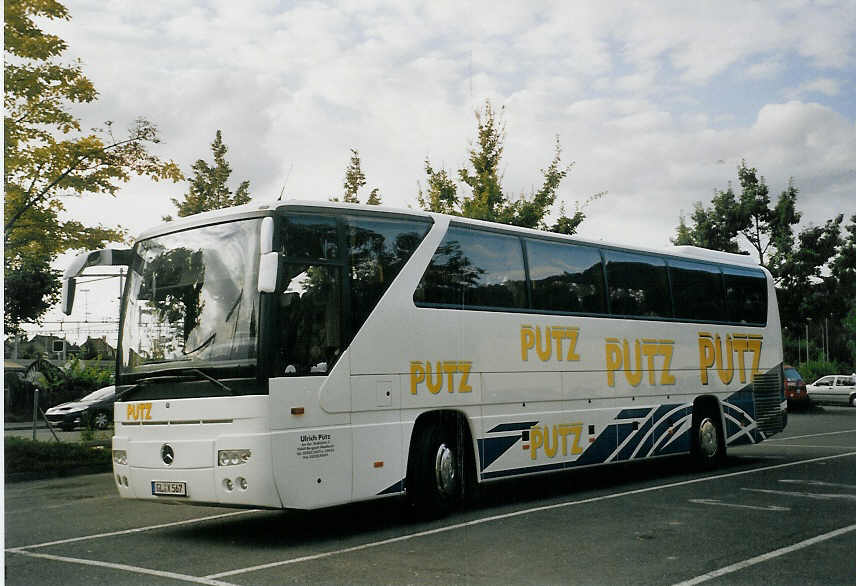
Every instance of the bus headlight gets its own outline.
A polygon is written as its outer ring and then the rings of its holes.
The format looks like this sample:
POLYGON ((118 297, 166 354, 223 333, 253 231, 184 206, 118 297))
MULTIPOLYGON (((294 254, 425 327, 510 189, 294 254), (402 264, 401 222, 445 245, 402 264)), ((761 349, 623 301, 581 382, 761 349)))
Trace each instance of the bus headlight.
POLYGON ((218 464, 221 466, 226 466, 237 465, 245 463, 248 461, 251 455, 251 451, 247 449, 240 449, 236 450, 218 450, 218 464))
POLYGON ((127 454, 126 450, 113 450, 112 455, 114 463, 121 465, 127 465, 127 454))

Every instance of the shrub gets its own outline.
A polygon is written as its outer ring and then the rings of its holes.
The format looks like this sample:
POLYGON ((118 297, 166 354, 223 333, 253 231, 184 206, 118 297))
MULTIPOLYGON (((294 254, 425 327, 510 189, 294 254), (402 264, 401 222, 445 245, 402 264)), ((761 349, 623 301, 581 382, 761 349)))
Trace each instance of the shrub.
POLYGON ((27 473, 49 474, 53 472, 66 473, 82 468, 91 468, 95 471, 109 471, 111 467, 111 449, 100 446, 92 447, 74 443, 41 442, 17 437, 6 437, 4 444, 6 474, 27 473))
POLYGON ((796 366, 797 370, 806 382, 808 384, 812 383, 825 375, 844 374, 850 374, 852 370, 848 370, 845 365, 834 361, 814 360, 810 360, 807 362, 803 362, 796 366))

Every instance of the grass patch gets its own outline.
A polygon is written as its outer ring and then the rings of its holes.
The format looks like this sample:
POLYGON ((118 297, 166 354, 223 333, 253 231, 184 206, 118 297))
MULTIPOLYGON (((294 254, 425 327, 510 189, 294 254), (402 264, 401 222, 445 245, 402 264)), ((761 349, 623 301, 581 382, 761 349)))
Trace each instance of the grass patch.
POLYGON ((31 476, 59 476, 70 475, 82 472, 105 472, 111 470, 112 462, 111 448, 102 446, 89 446, 73 443, 41 442, 16 437, 6 437, 4 443, 6 475, 8 479, 31 476))

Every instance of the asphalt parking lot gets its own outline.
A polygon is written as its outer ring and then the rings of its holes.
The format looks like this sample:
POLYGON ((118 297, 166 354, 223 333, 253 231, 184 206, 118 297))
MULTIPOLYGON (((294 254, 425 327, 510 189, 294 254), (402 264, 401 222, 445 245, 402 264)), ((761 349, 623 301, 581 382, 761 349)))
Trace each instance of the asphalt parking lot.
POLYGON ((110 474, 11 484, 5 487, 5 567, 7 584, 175 584, 390 583, 759 584, 853 584, 856 568, 856 409, 828 407, 791 415, 786 432, 761 445, 731 449, 725 467, 706 473, 691 471, 684 457, 511 481, 487 487, 478 502, 441 520, 426 522, 413 520, 397 499, 310 512, 247 511, 122 501, 116 495, 110 474))

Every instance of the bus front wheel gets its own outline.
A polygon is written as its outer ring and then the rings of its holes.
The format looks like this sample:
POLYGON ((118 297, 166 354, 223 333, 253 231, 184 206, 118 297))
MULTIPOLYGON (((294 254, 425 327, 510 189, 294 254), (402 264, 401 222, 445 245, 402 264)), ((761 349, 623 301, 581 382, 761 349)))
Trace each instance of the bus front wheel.
POLYGON ((461 450, 455 436, 445 425, 431 424, 420 432, 414 443, 407 483, 407 489, 412 503, 419 514, 426 516, 440 516, 447 513, 460 503, 463 493, 463 464, 461 450))

